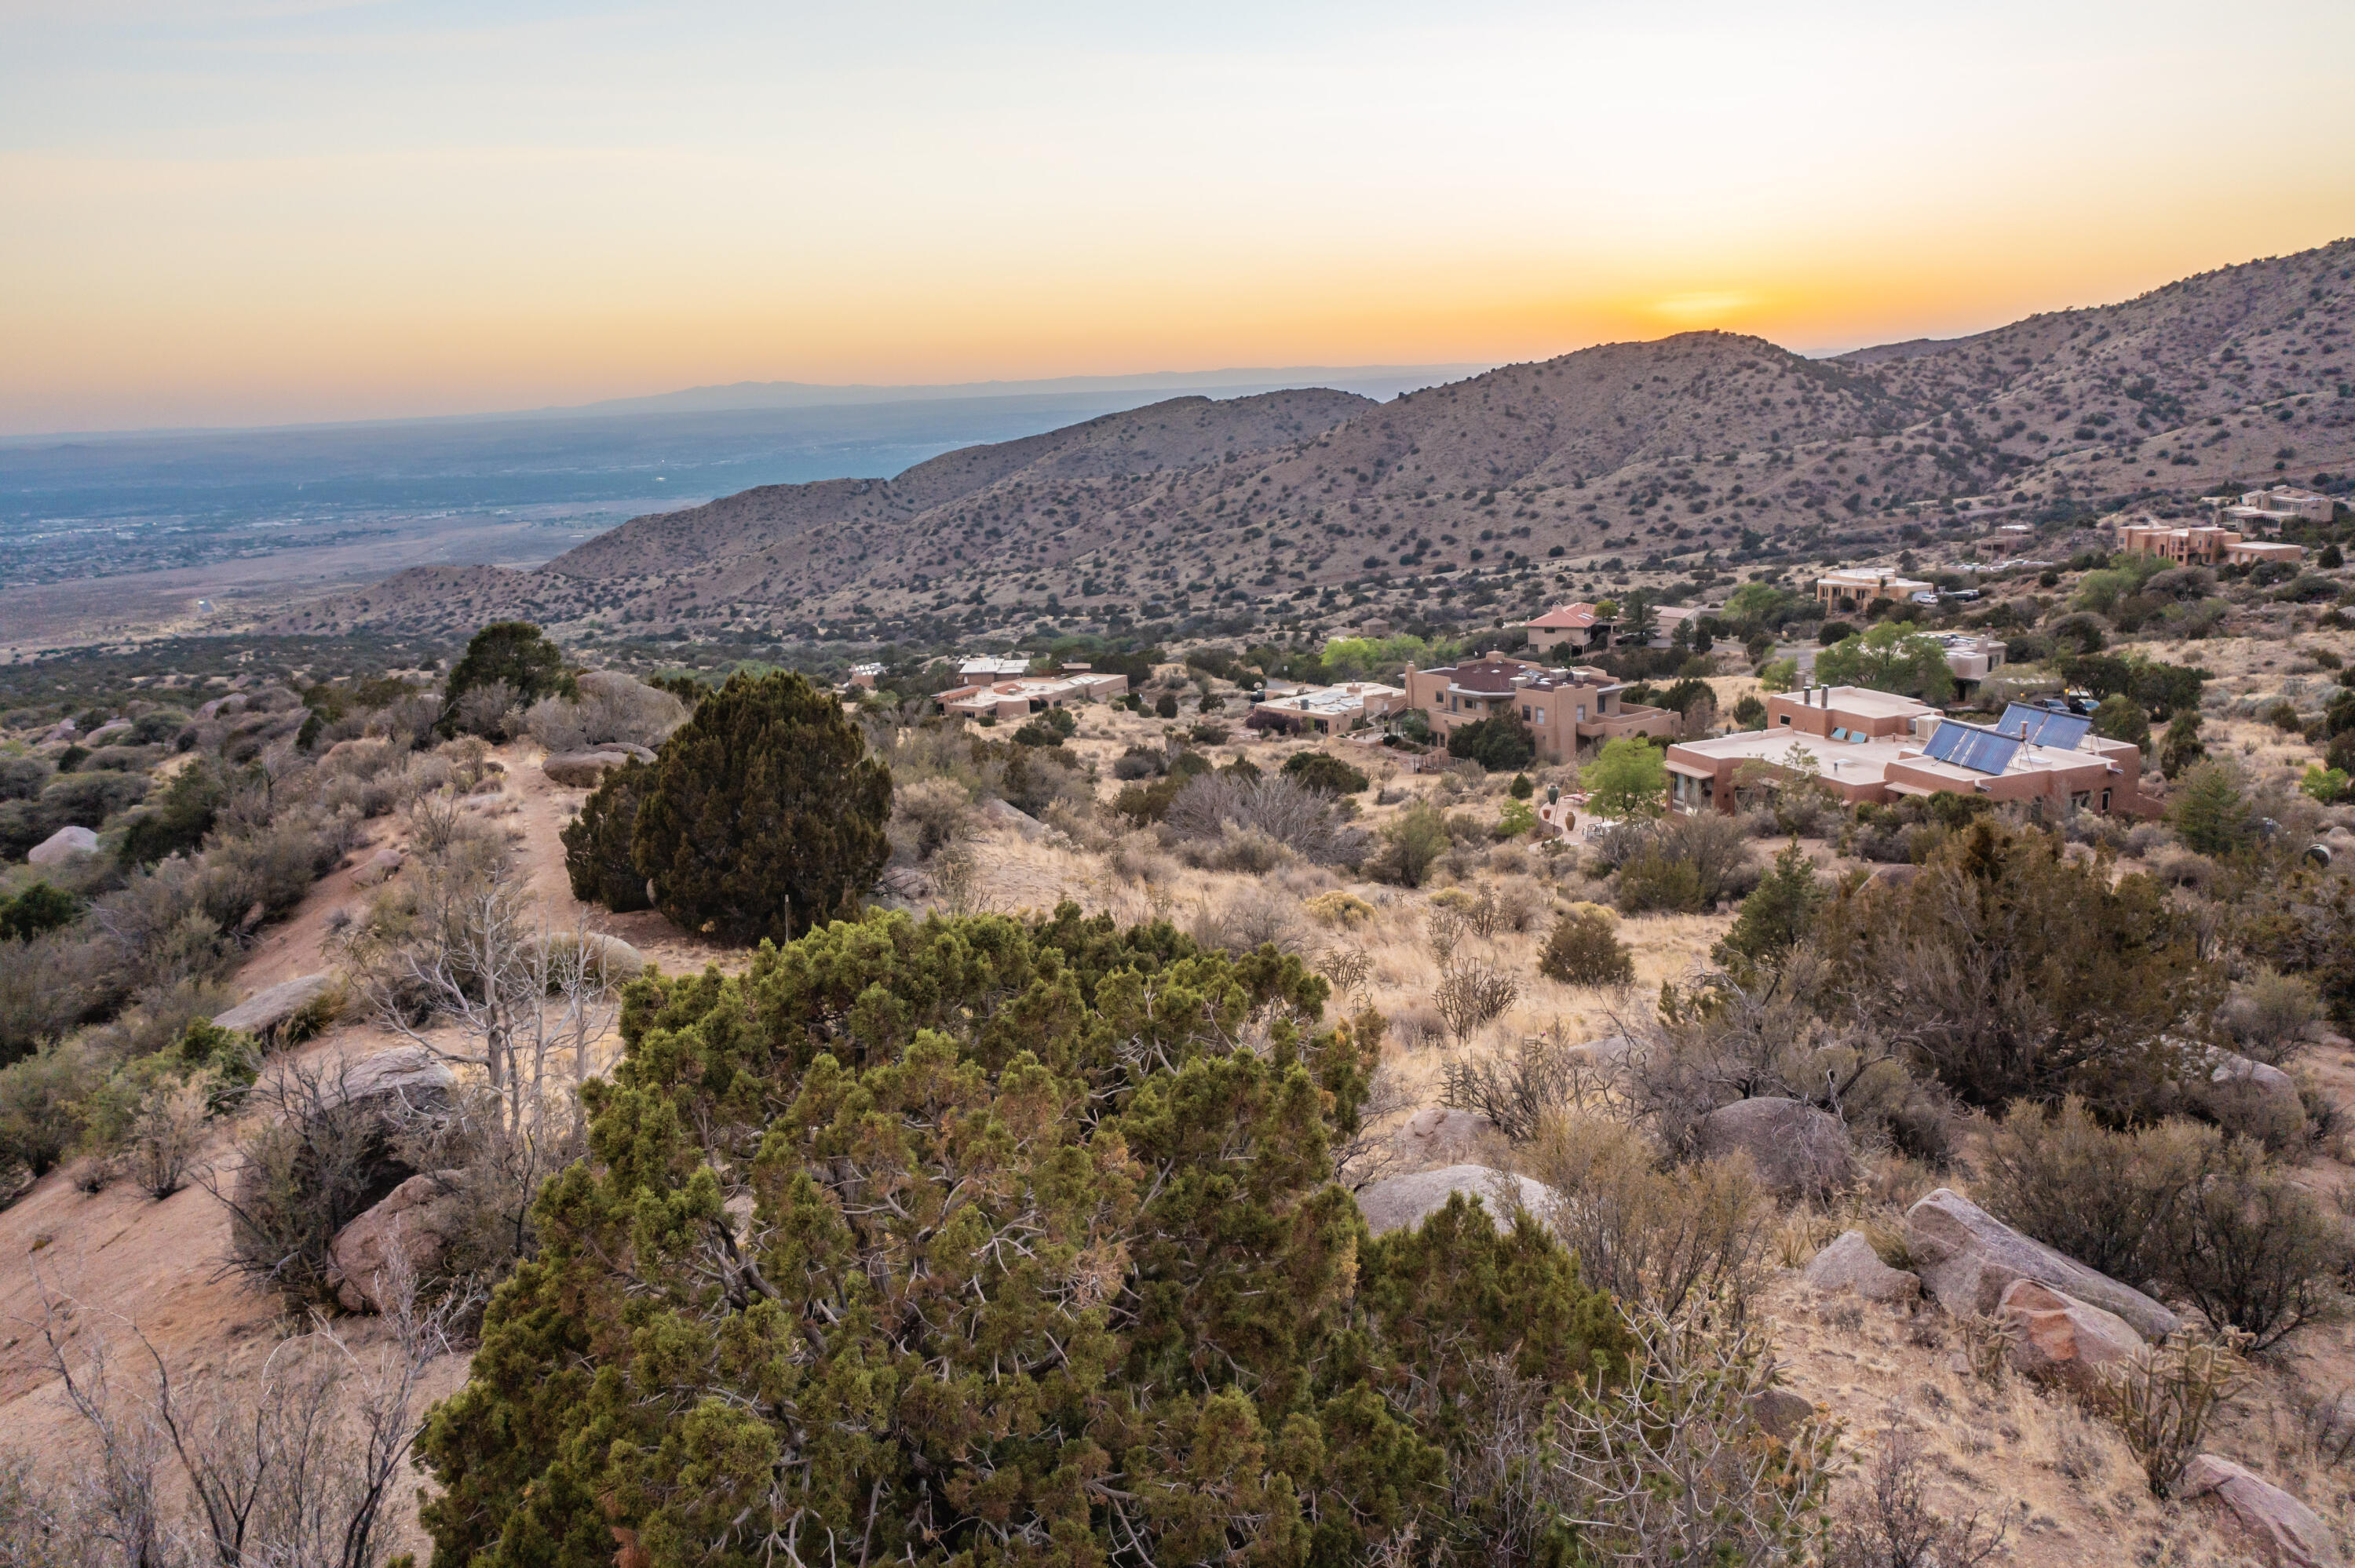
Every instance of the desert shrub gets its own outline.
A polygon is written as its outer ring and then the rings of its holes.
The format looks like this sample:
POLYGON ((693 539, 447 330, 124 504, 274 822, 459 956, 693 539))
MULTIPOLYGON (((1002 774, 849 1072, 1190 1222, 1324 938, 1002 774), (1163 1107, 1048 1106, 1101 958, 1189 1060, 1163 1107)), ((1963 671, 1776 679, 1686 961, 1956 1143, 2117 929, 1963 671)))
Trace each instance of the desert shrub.
POLYGON ((1518 982, 1497 968, 1457 953, 1444 961, 1431 1001, 1459 1046, 1509 1009, 1518 995, 1518 982))
POLYGON ((1804 851, 1795 842, 1778 853, 1773 866, 1742 902, 1733 926, 1712 952, 1720 964, 1755 963, 1779 956, 1810 935, 1827 895, 1804 851))
POLYGON ((1124 781, 1157 777, 1163 772, 1166 765, 1164 755, 1155 749, 1130 746, 1113 764, 1112 772, 1115 779, 1124 781))
POLYGON ((964 785, 951 778, 934 777, 902 784, 894 790, 893 814, 888 828, 896 849, 904 849, 908 857, 922 862, 968 839, 974 828, 974 813, 970 797, 964 785))
POLYGON ((566 673, 562 652, 534 624, 517 621, 490 623, 475 633, 445 683, 440 728, 446 735, 458 729, 459 705, 479 688, 505 687, 475 699, 471 708, 478 716, 488 711, 502 721, 506 712, 518 705, 527 706, 552 694, 573 694, 573 680, 566 673))
POLYGON ((2088 1402, 2115 1426, 2143 1466, 2153 1496, 2170 1497, 2192 1458, 2201 1450, 2209 1427, 2247 1380, 2239 1344, 2185 1334, 2175 1336, 2145 1354, 2129 1357, 2101 1370, 2088 1402))
POLYGON ((1907 1040, 1913 1060, 1966 1104, 1989 1109, 2023 1097, 2047 1102, 2078 1091, 2103 1115, 2165 1106, 2181 1075, 2179 1041, 2199 1035, 2220 988, 2193 914, 2171 902, 2154 877, 2129 874, 2113 883, 2106 870, 2064 858, 2053 835, 2003 827, 1984 818, 1948 837, 1909 882, 1847 889, 1824 906, 1818 937, 1841 1002, 1875 1038, 1907 1040))
POLYGON ((76 1146, 81 1131, 77 1107, 99 1080, 100 1074, 83 1051, 72 1044, 46 1048, 0 1069, 0 1172, 20 1168, 35 1178, 47 1174, 76 1146))
POLYGON ((2239 1053, 2267 1064, 2279 1065, 2296 1048, 2305 1028, 2321 1016, 2320 1000, 2313 983, 2301 975, 2284 975, 2269 968, 2261 968, 2232 993, 2217 1012, 2217 1022, 2227 1031, 2239 1053))
POLYGON ((2183 844, 2195 853, 2213 856, 2228 855, 2248 845, 2255 836, 2254 814, 2248 806, 2238 772, 2227 760, 2212 759, 2193 765, 2171 795, 2168 807, 2169 820, 2183 844))
POLYGON ((749 942, 766 937, 787 938, 853 907, 889 856, 883 823, 890 810, 890 777, 832 695, 788 671, 757 678, 738 674, 703 703, 664 747, 653 784, 639 808, 633 838, 633 861, 652 881, 655 905, 681 927, 749 942))
POLYGON ((413 1119, 437 1107, 420 1101, 352 1093, 351 1066, 345 1061, 309 1063, 287 1059, 257 1084, 252 1096, 265 1114, 240 1142, 230 1170, 200 1171, 198 1181, 228 1209, 231 1224, 228 1266, 296 1304, 326 1306, 334 1300, 333 1266, 328 1246, 336 1234, 417 1171, 400 1156, 399 1141, 413 1119))
POLYGON ((575 817, 559 831, 570 886, 575 898, 620 913, 649 908, 646 874, 639 870, 633 852, 638 812, 657 775, 654 767, 634 758, 605 772, 575 817))
POLYGON ((340 863, 352 840, 352 824, 294 811, 248 835, 216 843, 203 857, 202 911, 224 929, 247 929, 292 911, 315 882, 340 863))
POLYGON ((1198 919, 1192 934, 1203 947, 1221 949, 1240 955, 1251 953, 1266 945, 1290 954, 1301 949, 1295 903, 1273 887, 1251 887, 1234 894, 1198 919))
POLYGON ((199 760, 186 766, 173 777, 159 798, 152 800, 124 825, 116 853, 124 866, 147 865, 174 853, 192 853, 203 843, 229 794, 224 782, 214 769, 199 760))
POLYGON ((457 1562, 492 1549, 556 1555, 577 1521, 592 1519, 605 1556, 615 1529, 698 1554, 740 1555, 769 1539, 868 1541, 874 1562, 986 1554, 1009 1536, 1181 1563, 1308 1544, 1308 1520, 1342 1520, 1322 1550, 1344 1559, 1445 1515, 1450 1459, 1465 1446, 1447 1391, 1474 1364, 1501 1360, 1549 1402, 1619 1364, 1628 1343, 1608 1302, 1579 1283, 1566 1251, 1532 1224, 1505 1233, 1460 1201, 1415 1229, 1368 1239, 1328 1161, 1364 1102, 1372 1037, 1316 1021, 1325 986, 1291 959, 1201 954, 1165 927, 1124 932, 1068 907, 1035 927, 991 917, 919 924, 896 915, 828 927, 754 960, 745 978, 645 981, 624 1018, 625 1061, 591 1092, 592 1159, 559 1177, 538 1210, 545 1242, 491 1303, 471 1383, 440 1407, 421 1454, 444 1488, 422 1510, 440 1554, 457 1562), (948 1457, 1002 1489, 1003 1510, 985 1520, 929 1480, 948 1457), (1080 1453, 1157 1500, 1146 1507, 1058 1479, 1080 1453), (826 1388, 854 1400, 858 1424, 800 1422, 826 1388), (1359 1385, 1357 1366, 1394 1368, 1395 1403, 1359 1385), (691 1488, 676 1486, 682 1444, 711 1457, 691 1488), (922 1311, 838 1310, 850 1300, 937 1304, 922 1311), (746 1361, 731 1353, 748 1331, 773 1348, 746 1361), (627 1235, 628 1275, 597 1238, 627 1235), (1265 1028, 1266 1050, 1233 1048, 1245 1027, 1265 1028))
POLYGON ((50 823, 48 832, 68 824, 98 829, 115 814, 141 802, 147 793, 148 782, 144 777, 112 771, 60 775, 45 787, 38 799, 42 818, 50 823))
POLYGON ((2097 1271, 2138 1286, 2168 1274, 2179 1210, 2217 1161, 2220 1139, 2215 1130, 2175 1118, 2133 1132, 2101 1127, 2073 1095, 2051 1108, 2026 1102, 2012 1106, 1987 1141, 1980 1193, 1990 1213, 2097 1271))
POLYGON ((1625 1124, 1587 1114, 1550 1118, 1524 1154, 1526 1171, 1554 1192, 1546 1219, 1580 1259, 1584 1276, 1623 1300, 1668 1313, 1712 1298, 1743 1311, 1763 1283, 1775 1208, 1746 1158, 1665 1164, 1644 1135, 1625 1124))
POLYGON ((1345 929, 1354 929, 1370 921, 1375 912, 1372 906, 1358 895, 1345 891, 1336 890, 1313 895, 1303 902, 1303 907, 1311 917, 1323 924, 1345 929))
POLYGON ((2261 1149, 2245 1139, 2227 1142, 2200 1184, 2179 1203, 2168 1237, 2169 1257, 2159 1277, 2193 1304, 2214 1328, 2244 1333, 2254 1350, 2264 1350, 2301 1327, 2332 1314, 2339 1305, 2335 1283, 2347 1268, 2350 1253, 2342 1224, 2325 1213, 2311 1192, 2269 1161, 2261 1149))
POLYGON ((1416 801, 1378 831, 1381 848, 1367 865, 1369 874, 1410 887, 1420 886, 1452 843, 1444 812, 1427 801, 1416 801))
POLYGON ((1330 795, 1349 795, 1361 792, 1369 787, 1369 779, 1365 772, 1327 753, 1304 750, 1285 760, 1280 774, 1308 789, 1330 795))
MULTIPOLYGON (((1603 1086, 1595 1071, 1567 1045, 1547 1039, 1525 1036, 1509 1049, 1444 1063, 1441 1076, 1442 1104, 1480 1115, 1510 1141, 1518 1145, 1535 1139, 1550 1120, 1585 1105, 1603 1086)), ((1432 1043, 1450 1026, 1435 1010, 1425 1010, 1420 1018, 1406 1011, 1392 1021, 1392 1031, 1404 1041, 1412 1033, 1420 1043, 1432 1043)))
POLYGON ((531 704, 525 714, 524 729, 549 752, 575 751, 602 744, 618 742, 656 747, 687 719, 687 706, 677 694, 638 681, 622 672, 587 672, 575 678, 575 695, 549 694, 531 704))
POLYGON ((1870 1466, 1836 1510, 1823 1556, 1823 1568, 1982 1568, 2003 1550, 2008 1522, 1999 1515, 1991 1519, 1977 1508, 1958 1519, 1939 1510, 1931 1500, 1930 1489, 1938 1473, 1919 1440, 1910 1433, 1893 1428, 1883 1439, 1870 1466))
POLYGON ((1457 726, 1448 735, 1446 746, 1450 757, 1474 761, 1488 772, 1516 771, 1528 766, 1537 755, 1534 735, 1515 715, 1504 714, 1457 726))
POLYGON ((1766 1565, 1810 1562, 1822 1535, 1827 1493, 1838 1467, 1835 1432, 1828 1423, 1810 1421, 1784 1441, 1771 1438, 1762 1424, 1763 1397, 1775 1382, 1776 1355, 1768 1330, 1703 1301, 1673 1315, 1645 1306, 1629 1313, 1629 1327, 1639 1347, 1625 1385, 1554 1409, 1543 1453, 1541 1489, 1557 1497, 1561 1517, 1578 1520, 1576 1541, 1596 1561, 1648 1568, 1709 1563, 1766 1565))
POLYGON ((0 801, 37 799, 55 772, 55 764, 43 758, 0 756, 0 801))
POLYGON ((1621 822, 1593 839, 1596 864, 1615 870, 1619 877, 1619 906, 1623 913, 1702 910, 1721 898, 1744 896, 1757 885, 1760 877, 1741 823, 1720 813, 1702 813, 1621 822))
POLYGON ((26 941, 67 926, 78 919, 88 906, 82 899, 45 881, 36 882, 12 897, 0 896, 0 940, 26 941))
POLYGON ((1594 905, 1578 905, 1559 915, 1540 956, 1538 967, 1541 976, 1565 983, 1588 986, 1613 986, 1632 984, 1635 975, 1631 948, 1618 938, 1615 919, 1609 911, 1594 905))
POLYGON ((1254 834, 1315 864, 1353 864, 1364 857, 1365 835, 1338 820, 1328 797, 1283 776, 1244 779, 1225 773, 1207 773, 1190 779, 1176 793, 1161 820, 1165 832, 1181 840, 1232 842, 1254 834))
POLYGON ((1164 691, 1154 701, 1153 708, 1156 715, 1162 719, 1174 719, 1178 716, 1178 700, 1174 693, 1164 691))
POLYGON ((1623 915, 1699 912, 1709 908, 1699 869, 1693 863, 1674 857, 1659 847, 1650 847, 1627 861, 1617 873, 1614 903, 1623 915))
POLYGON ((198 1073, 186 1076, 160 1076, 143 1095, 126 1129, 119 1159, 124 1176, 151 1198, 161 1201, 186 1187, 203 1141, 215 1088, 208 1074, 198 1073))

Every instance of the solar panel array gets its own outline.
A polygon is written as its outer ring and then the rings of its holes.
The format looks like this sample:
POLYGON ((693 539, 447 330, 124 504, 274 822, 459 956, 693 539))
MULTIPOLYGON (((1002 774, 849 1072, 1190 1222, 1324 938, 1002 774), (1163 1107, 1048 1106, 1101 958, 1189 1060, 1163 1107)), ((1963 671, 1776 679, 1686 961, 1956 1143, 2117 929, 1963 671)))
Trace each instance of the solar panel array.
POLYGON ((2022 743, 2017 739, 1979 727, 1949 720, 1941 723, 1924 750, 1934 758, 1981 773, 1999 776, 2009 766, 2022 743))
POLYGON ((2008 705, 1998 727, 2004 735, 2024 738, 2032 744, 2061 749, 2073 750, 2090 731, 2092 720, 2086 716, 2014 703, 2008 705))

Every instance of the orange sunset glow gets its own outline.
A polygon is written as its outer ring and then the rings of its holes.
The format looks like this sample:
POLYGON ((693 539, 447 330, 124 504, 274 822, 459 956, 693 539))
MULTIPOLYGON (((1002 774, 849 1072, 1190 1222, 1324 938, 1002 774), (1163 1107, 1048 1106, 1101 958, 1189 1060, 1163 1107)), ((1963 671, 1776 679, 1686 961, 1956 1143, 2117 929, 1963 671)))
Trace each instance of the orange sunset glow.
POLYGON ((2252 5, 1687 7, 1202 5, 1148 19, 1073 5, 817 7, 21 2, 7 6, 0 149, 0 432, 346 419, 531 407, 730 381, 919 382, 1295 364, 1500 362, 1701 327, 1756 333, 1806 353, 1977 330, 2032 312, 2123 298, 2179 276, 2355 232, 2355 152, 2335 78, 2355 42, 2355 12, 2307 0, 2252 5), (2236 79, 2264 79, 2262 112, 2235 111, 2236 79))

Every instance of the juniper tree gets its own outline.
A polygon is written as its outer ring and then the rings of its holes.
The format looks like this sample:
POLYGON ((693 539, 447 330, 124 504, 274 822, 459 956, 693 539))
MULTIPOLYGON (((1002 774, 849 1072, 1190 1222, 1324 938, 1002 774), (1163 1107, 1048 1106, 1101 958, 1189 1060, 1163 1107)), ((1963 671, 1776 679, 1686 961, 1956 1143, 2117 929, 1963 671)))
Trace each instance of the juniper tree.
POLYGON ((625 1056, 610 1081, 589 1086, 591 1157, 549 1183, 538 1211, 542 1246, 494 1300, 469 1383, 436 1411, 421 1454, 445 1490, 423 1509, 441 1562, 645 1562, 1033 1563, 1367 1562, 1412 1540, 1416 1555, 1475 1562, 1508 1499, 1458 1462, 1477 1436, 1481 1379, 1500 1368, 1553 1399, 1624 1368, 1628 1337, 1610 1299, 1584 1288, 1561 1246, 1527 1218, 1503 1232, 1461 1197, 1419 1229, 1372 1238, 1331 1173, 1330 1147, 1354 1128, 1379 1053, 1380 1020, 1325 1021, 1326 982, 1270 948, 1241 959, 1199 950, 1165 924, 1121 931, 1067 905, 1047 922, 873 915, 757 954, 747 974, 640 981, 624 1013, 625 1056))
POLYGON ((666 742, 635 820, 631 854, 637 869, 651 880, 655 905, 679 926, 736 941, 786 940, 851 907, 882 867, 890 850, 882 827, 891 810, 891 779, 837 699, 797 673, 781 672, 756 678, 739 674, 700 703, 688 721, 666 742))

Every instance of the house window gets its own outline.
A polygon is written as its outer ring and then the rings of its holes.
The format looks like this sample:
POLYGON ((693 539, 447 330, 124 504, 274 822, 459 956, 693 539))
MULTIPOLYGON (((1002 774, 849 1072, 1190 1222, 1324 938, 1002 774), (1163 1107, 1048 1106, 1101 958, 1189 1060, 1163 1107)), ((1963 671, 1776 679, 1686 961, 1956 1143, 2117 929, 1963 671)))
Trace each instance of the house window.
POLYGON ((1539 706, 1535 711, 1535 723, 1540 726, 1543 726, 1546 722, 1546 714, 1544 708, 1539 706))
POLYGON ((2105 813, 2110 812, 2112 791, 2106 788, 2101 791, 2101 800, 2100 810, 2105 813))
POLYGON ((1792 716, 1786 714, 1780 715, 1779 720, 1780 724, 1785 726, 1789 726, 1792 723, 1792 716))
POLYGON ((1582 704, 1577 705, 1575 712, 1576 722, 1582 724, 1585 722, 1587 713, 1585 705, 1582 704))
POLYGON ((1529 705, 1522 705, 1520 712, 1520 716, 1523 722, 1527 723, 1530 721, 1532 710, 1529 705))

